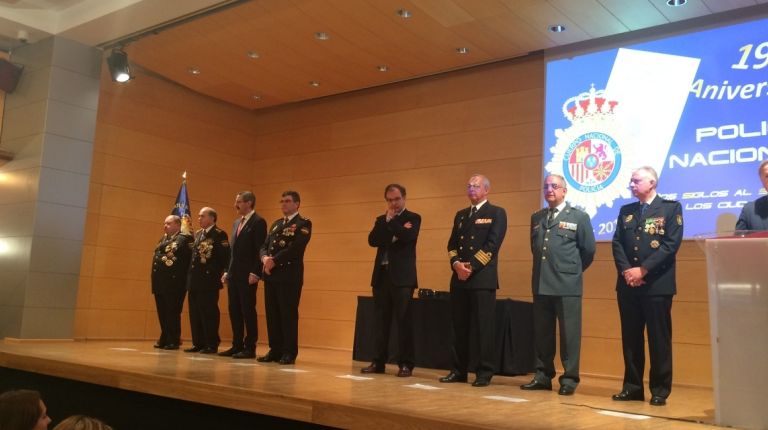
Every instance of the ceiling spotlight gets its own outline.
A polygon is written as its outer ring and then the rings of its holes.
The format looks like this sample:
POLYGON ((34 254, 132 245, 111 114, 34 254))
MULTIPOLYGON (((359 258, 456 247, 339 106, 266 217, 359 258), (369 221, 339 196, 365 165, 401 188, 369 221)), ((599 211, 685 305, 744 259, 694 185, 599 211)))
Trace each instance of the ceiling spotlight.
POLYGON ((397 13, 397 15, 404 19, 408 19, 412 17, 412 13, 409 11, 405 9, 398 9, 396 13, 397 13))
POLYGON ((320 86, 320 82, 316 81, 311 81, 310 80, 309 85, 313 87, 318 87, 320 86))
POLYGON ((253 51, 248 51, 246 54, 248 58, 255 59, 259 58, 260 56, 257 52, 253 51))
POLYGON ((329 34, 325 32, 316 32, 314 36, 316 40, 325 41, 330 39, 330 38, 329 34))
POLYGON ((556 24, 549 27, 549 29, 551 32, 558 33, 562 32, 566 30, 566 28, 565 26, 560 24, 556 24))
POLYGON ((200 75, 201 73, 200 69, 196 67, 191 67, 187 69, 187 71, 188 73, 194 75, 200 75))
POLYGON ((676 7, 685 5, 687 2, 687 0, 667 0, 666 4, 671 7, 676 7))
POLYGON ((379 65, 378 67, 377 65, 377 70, 381 72, 385 72, 388 71, 388 66, 386 65, 379 65))
POLYGON ((113 81, 122 83, 132 79, 127 55, 121 48, 114 48, 107 59, 107 61, 111 76, 113 81))
POLYGON ((456 52, 460 54, 466 54, 469 52, 469 48, 464 47, 460 47, 456 49, 456 52))

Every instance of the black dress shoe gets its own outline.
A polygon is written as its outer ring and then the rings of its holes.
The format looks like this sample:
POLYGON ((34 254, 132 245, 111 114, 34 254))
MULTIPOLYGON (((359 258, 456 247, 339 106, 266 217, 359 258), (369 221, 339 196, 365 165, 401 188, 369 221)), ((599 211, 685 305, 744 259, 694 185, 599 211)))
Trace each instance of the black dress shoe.
POLYGON ((546 383, 539 381, 534 378, 530 383, 519 386, 523 390, 546 390, 551 391, 552 387, 551 388, 551 383, 546 383))
POLYGON ((473 383, 472 384, 473 387, 486 387, 490 385, 490 378, 481 377, 477 377, 473 383))
POLYGON ((561 386, 558 392, 559 395, 565 395, 563 396, 573 395, 575 392, 575 387, 571 386, 561 386))
POLYGON ((177 344, 168 344, 164 346, 161 348, 164 350, 177 350, 181 347, 177 344))
POLYGON ((654 406, 662 406, 666 404, 666 400, 664 397, 653 395, 649 403, 654 406))
POLYGON ((270 350, 267 354, 261 357, 257 358, 258 363, 259 362, 265 363, 272 362, 278 362, 279 360, 279 356, 271 351, 270 350))
POLYGON ((625 389, 619 393, 612 396, 613 401, 644 401, 644 395, 642 391, 637 391, 631 392, 625 389))
POLYGON ((200 354, 216 354, 217 352, 217 348, 211 347, 204 347, 206 348, 202 348, 199 350, 200 354))
POLYGON ((166 345, 158 341, 153 346, 153 348, 162 349, 166 345))
POLYGON ((408 377, 412 376, 412 369, 406 366, 402 366, 404 367, 400 367, 396 375, 398 377, 408 377))
POLYGON ((233 356, 236 354, 240 353, 242 350, 243 349, 237 349, 233 347, 229 349, 218 353, 219 356, 233 356))
POLYGON ((280 359, 278 362, 281 365, 291 365, 295 364, 295 357, 289 354, 284 354, 280 359))
POLYGON ((361 369, 361 373, 366 374, 373 374, 371 373, 381 374, 385 373, 385 366, 383 365, 379 365, 376 363, 371 363, 370 365, 361 369))
POLYGON ((203 349, 202 347, 194 346, 193 347, 184 349, 183 351, 187 353, 195 353, 199 352, 203 349))
POLYGON ((439 379, 439 382, 444 383, 458 383, 462 382, 463 383, 467 382, 467 376, 465 375, 461 375, 453 371, 451 371, 448 375, 439 379))
POLYGON ((232 355, 232 358, 237 359, 252 359, 256 358, 256 356, 255 351, 245 350, 243 350, 239 352, 232 355))

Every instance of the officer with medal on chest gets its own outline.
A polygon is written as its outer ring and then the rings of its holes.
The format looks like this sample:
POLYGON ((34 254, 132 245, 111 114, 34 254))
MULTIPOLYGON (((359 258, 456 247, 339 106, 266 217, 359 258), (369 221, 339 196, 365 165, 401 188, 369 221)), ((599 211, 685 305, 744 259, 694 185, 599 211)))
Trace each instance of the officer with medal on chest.
POLYGON ((662 199, 656 191, 659 176, 652 167, 641 167, 633 172, 629 188, 638 201, 621 207, 612 244, 613 254, 618 273, 616 289, 621 322, 622 342, 625 370, 622 391, 611 398, 617 401, 644 400, 643 376, 645 363, 644 332, 647 328, 650 363, 649 386, 651 394, 650 404, 656 406, 664 405, 671 391, 672 377, 672 329, 671 310, 673 297, 676 293, 675 258, 683 237, 682 207, 679 202, 662 199))
POLYGON ((282 365, 294 364, 298 353, 298 309, 303 282, 304 268, 303 257, 311 236, 312 222, 298 213, 300 202, 299 192, 294 191, 284 191, 280 203, 284 217, 273 222, 269 229, 269 233, 260 251, 265 283, 265 306, 270 350, 266 355, 258 358, 258 362, 277 362, 282 365))
POLYGON ((181 218, 175 215, 169 215, 164 222, 164 234, 154 251, 151 279, 152 291, 155 298, 156 307, 161 330, 161 335, 154 347, 170 350, 178 349, 181 342, 181 314, 186 291, 187 270, 189 266, 191 254, 191 244, 190 237, 180 233, 181 225, 181 218))
POLYGON ((505 210, 488 202, 487 197, 490 191, 490 182, 487 177, 477 174, 471 177, 467 186, 467 193, 471 206, 456 212, 447 248, 453 272, 450 283, 450 296, 452 320, 454 330, 453 367, 448 375, 438 380, 445 383, 467 382, 467 372, 473 372, 477 375, 472 385, 476 387, 488 386, 495 371, 495 321, 496 291, 498 287, 498 255, 507 230, 507 219, 505 210))
POLYGON ((550 175, 545 178, 543 192, 548 208, 534 213, 531 218, 531 249, 533 256, 532 285, 536 359, 536 374, 531 382, 520 387, 525 390, 551 390, 551 380, 555 375, 554 359, 556 347, 556 321, 559 321, 560 335, 560 355, 564 371, 559 380, 559 395, 572 395, 580 381, 579 370, 582 312, 583 273, 592 263, 596 248, 593 229, 588 214, 571 206, 565 200, 567 189, 565 179, 559 175, 550 175))

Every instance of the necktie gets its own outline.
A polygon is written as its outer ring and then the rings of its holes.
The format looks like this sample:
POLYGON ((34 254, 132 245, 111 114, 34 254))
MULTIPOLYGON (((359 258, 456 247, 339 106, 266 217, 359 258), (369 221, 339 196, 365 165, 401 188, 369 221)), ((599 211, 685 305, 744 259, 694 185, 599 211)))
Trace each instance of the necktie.
POLYGON ((649 206, 650 205, 646 203, 642 203, 641 206, 641 213, 640 211, 641 218, 644 217, 645 214, 649 206))
POLYGON ((472 206, 471 210, 470 211, 470 217, 472 217, 476 214, 477 210, 477 208, 476 206, 472 206))
POLYGON ((554 219, 558 210, 556 209, 558 208, 551 208, 548 210, 549 212, 547 220, 548 222, 552 222, 554 219))
POLYGON ((236 234, 238 237, 241 231, 244 226, 245 222, 245 217, 242 217, 238 226, 237 232, 236 234))
POLYGON ((283 221, 284 225, 287 225, 289 223, 289 219, 288 217, 284 217, 283 221))

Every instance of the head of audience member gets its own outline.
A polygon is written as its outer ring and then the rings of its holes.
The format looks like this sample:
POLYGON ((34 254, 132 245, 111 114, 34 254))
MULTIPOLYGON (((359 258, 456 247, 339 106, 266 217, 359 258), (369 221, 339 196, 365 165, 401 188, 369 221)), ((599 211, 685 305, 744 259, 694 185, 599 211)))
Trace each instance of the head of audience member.
POLYGON ((255 204, 255 195, 250 191, 242 191, 236 195, 235 208, 237 212, 240 216, 245 216, 249 214, 254 208, 255 204))
POLYGON ((53 428, 53 430, 113 430, 112 427, 101 421, 92 417, 81 415, 74 415, 65 419, 53 428))
POLYGON ((567 191, 565 180, 561 175, 551 174, 544 179, 543 190, 544 198, 547 202, 550 208, 555 208, 564 202, 567 191))
POLYGON ((300 205, 300 196, 298 192, 289 190, 282 193, 280 202, 281 206, 281 210, 284 216, 290 216, 298 212, 300 205))
POLYGON ((390 184, 385 187, 385 192, 384 196, 389 210, 396 214, 400 213, 405 207, 406 199, 406 191, 405 187, 399 184, 390 184))
POLYGON ((198 222, 201 229, 206 229, 216 224, 217 219, 217 215, 216 211, 212 208, 208 207, 203 207, 200 211, 198 217, 198 222))
POLYGON ((658 178, 656 171, 651 167, 646 166, 636 169, 633 173, 630 182, 630 189, 633 195, 641 201, 641 202, 648 203, 655 197, 658 178))
POLYGON ((181 228, 181 217, 174 215, 170 215, 165 218, 164 225, 164 231, 167 235, 171 236, 179 232, 181 228))
POLYGON ((764 188, 768 191, 768 160, 765 160, 760 163, 758 170, 758 174, 762 184, 764 188))
POLYGON ((5 430, 46 430, 51 420, 48 416, 46 406, 42 400, 39 392, 32 390, 23 390, 13 390, 0 394, 0 429, 5 430))
POLYGON ((469 180, 467 186, 467 195, 473 206, 485 201, 490 190, 490 181, 486 176, 479 174, 474 174, 469 180))

